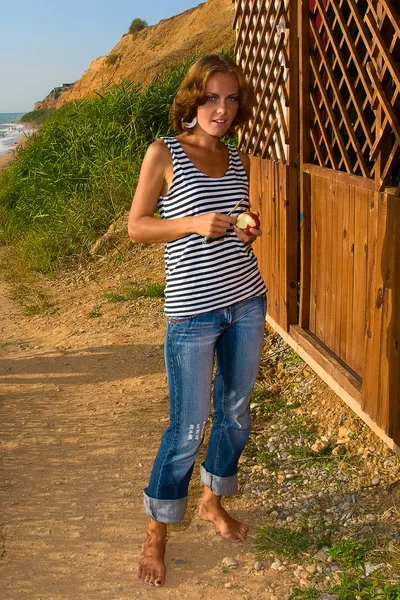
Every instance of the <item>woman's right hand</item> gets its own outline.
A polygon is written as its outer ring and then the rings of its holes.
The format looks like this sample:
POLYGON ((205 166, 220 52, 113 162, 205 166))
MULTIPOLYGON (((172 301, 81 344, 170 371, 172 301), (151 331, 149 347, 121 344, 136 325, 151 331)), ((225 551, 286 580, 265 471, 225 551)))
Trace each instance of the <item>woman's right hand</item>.
POLYGON ((205 214, 193 217, 193 226, 194 232, 204 237, 214 238, 219 237, 226 233, 227 229, 236 222, 236 218, 217 212, 204 213, 205 214))

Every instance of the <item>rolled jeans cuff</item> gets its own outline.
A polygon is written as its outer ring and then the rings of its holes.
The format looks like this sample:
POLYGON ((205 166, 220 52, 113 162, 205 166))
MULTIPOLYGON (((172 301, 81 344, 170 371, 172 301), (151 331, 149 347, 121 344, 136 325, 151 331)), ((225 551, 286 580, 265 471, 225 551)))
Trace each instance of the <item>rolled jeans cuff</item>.
POLYGON ((145 514, 157 521, 168 524, 176 523, 182 521, 185 515, 188 502, 188 497, 180 499, 156 499, 151 497, 146 494, 145 490, 143 490, 145 514))
POLYGON ((237 475, 232 476, 228 477, 220 477, 215 475, 211 473, 206 470, 203 464, 201 464, 200 467, 201 482, 206 486, 210 488, 213 493, 218 496, 226 496, 234 494, 238 489, 238 480, 237 475))

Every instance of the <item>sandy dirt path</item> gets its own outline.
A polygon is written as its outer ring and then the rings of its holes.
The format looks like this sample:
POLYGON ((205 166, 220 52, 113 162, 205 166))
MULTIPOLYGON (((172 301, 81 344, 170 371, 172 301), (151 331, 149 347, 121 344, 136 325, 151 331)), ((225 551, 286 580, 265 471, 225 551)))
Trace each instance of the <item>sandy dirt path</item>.
MULTIPOLYGON (((168 406, 162 347, 164 328, 159 308, 153 310, 154 318, 141 323, 123 307, 105 306, 102 318, 90 319, 86 316, 98 293, 96 285, 87 285, 82 296, 72 287, 60 301, 60 310, 51 316, 26 318, 11 297, 8 285, 0 283, 0 434, 1 444, 0 513, 1 527, 0 600, 79 600, 88 599, 123 600, 153 596, 165 598, 277 599, 268 589, 275 573, 254 570, 255 557, 251 550, 251 540, 234 547, 217 535, 212 525, 198 520, 196 509, 200 491, 196 469, 187 518, 182 526, 171 530, 166 554, 167 584, 163 589, 149 588, 138 582, 135 570, 146 519, 143 513, 141 491, 145 485, 162 431, 168 421, 168 406), (239 568, 231 573, 220 564, 227 555, 239 560, 239 568)), ((239 495, 229 503, 236 516, 256 525, 262 516, 239 495)), ((286 582, 278 599, 285 597, 286 582)))

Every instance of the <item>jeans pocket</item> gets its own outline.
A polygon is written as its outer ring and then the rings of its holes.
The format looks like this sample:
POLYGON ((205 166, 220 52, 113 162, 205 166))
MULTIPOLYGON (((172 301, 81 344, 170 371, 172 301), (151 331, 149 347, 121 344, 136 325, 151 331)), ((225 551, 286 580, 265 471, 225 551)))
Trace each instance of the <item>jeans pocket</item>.
POLYGON ((167 316, 167 321, 168 325, 172 325, 176 324, 185 323, 193 319, 193 316, 185 317, 175 317, 167 316))

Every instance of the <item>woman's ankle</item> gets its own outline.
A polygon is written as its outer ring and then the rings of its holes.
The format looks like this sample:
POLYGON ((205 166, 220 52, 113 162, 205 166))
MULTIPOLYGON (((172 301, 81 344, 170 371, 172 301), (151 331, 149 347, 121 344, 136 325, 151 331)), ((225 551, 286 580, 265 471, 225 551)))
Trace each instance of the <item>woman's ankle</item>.
POLYGON ((222 497, 215 494, 212 491, 208 486, 204 486, 203 493, 203 495, 201 499, 200 504, 207 505, 221 506, 222 497))
POLYGON ((147 524, 147 532, 161 538, 161 537, 165 538, 166 537, 167 529, 167 525, 152 518, 150 518, 147 524))

